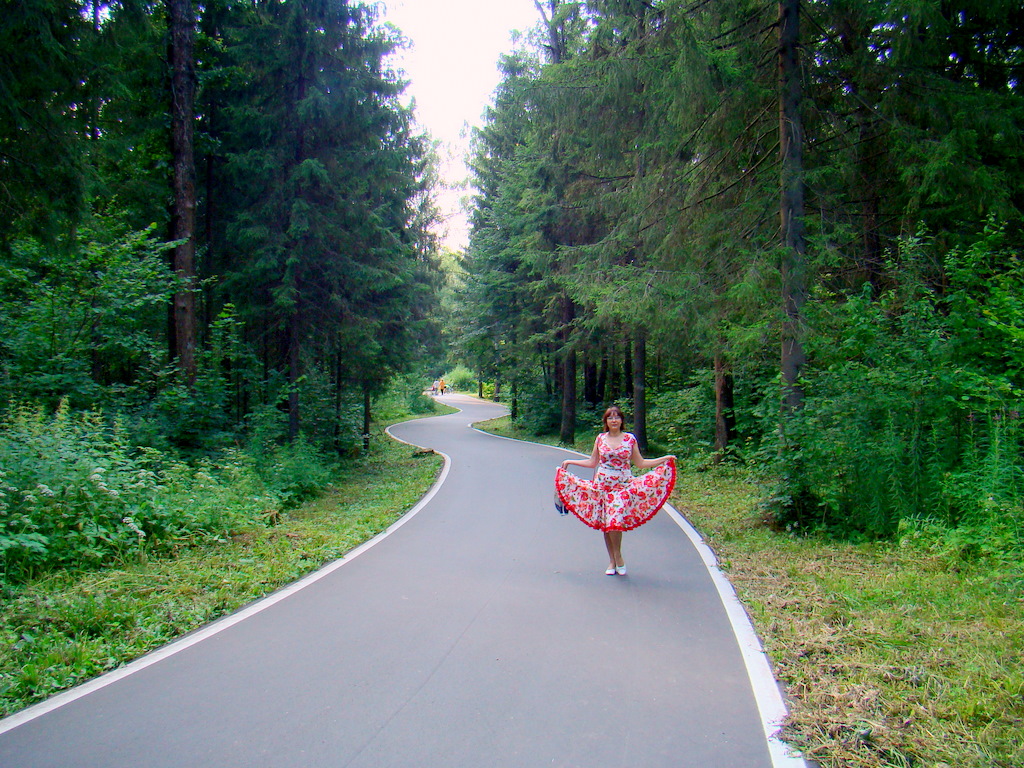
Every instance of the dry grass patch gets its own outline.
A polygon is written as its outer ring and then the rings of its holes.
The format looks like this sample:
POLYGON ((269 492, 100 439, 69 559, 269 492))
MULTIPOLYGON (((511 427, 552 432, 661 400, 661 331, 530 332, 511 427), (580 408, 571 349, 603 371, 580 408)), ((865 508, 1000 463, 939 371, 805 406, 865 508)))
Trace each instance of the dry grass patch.
POLYGON ((1019 768, 1024 765, 1024 576, 1018 564, 994 561, 966 562, 927 543, 881 544, 846 544, 828 540, 792 537, 768 531, 756 510, 757 488, 741 474, 712 472, 681 475, 673 500, 708 540, 750 614, 786 692, 791 712, 782 737, 824 767, 929 766, 933 768, 1019 768))

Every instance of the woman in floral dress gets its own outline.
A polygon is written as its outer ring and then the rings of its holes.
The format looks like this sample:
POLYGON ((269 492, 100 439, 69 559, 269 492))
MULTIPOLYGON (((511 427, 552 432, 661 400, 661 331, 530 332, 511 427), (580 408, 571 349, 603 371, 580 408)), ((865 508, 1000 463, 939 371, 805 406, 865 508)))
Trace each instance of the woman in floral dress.
POLYGON ((605 574, 610 575, 625 575, 626 570, 621 551, 622 533, 642 525, 652 518, 668 499, 676 479, 675 456, 668 455, 652 459, 643 459, 633 434, 621 431, 624 420, 621 408, 613 405, 606 410, 602 419, 606 431, 597 436, 592 454, 587 460, 564 460, 555 477, 556 492, 562 504, 588 526, 603 531, 610 562, 605 574), (569 466, 596 468, 593 481, 583 480, 565 469, 569 466), (636 477, 631 472, 631 464, 639 468, 654 470, 636 477))

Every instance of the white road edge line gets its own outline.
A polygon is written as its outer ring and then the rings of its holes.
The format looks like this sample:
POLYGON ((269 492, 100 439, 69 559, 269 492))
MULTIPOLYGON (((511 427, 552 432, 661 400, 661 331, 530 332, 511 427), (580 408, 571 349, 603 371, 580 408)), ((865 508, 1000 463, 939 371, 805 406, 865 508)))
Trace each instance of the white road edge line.
MULTIPOLYGON (((745 665, 760 715, 773 768, 808 768, 806 761, 776 735, 788 711, 765 651, 742 604, 730 582, 720 568, 714 552, 688 520, 671 505, 666 503, 663 508, 688 537, 700 556, 717 590, 728 617, 745 665)), ((492 434, 473 427, 478 431, 496 438, 530 443, 582 456, 586 455, 574 450, 492 434)))
POLYGON ((715 554, 692 524, 670 504, 666 504, 663 508, 684 532, 700 555, 715 585, 727 614, 742 655, 761 717, 770 755, 774 768, 807 768, 806 761, 776 735, 788 711, 765 651, 742 604, 730 582, 719 567, 715 554))
MULTIPOLYGON (((187 649, 210 637, 234 626, 323 578, 388 537, 427 505, 446 480, 451 466, 451 458, 438 450, 444 461, 442 471, 433 485, 413 508, 385 530, 335 561, 270 595, 119 668, 0 720, 0 735, 47 714, 187 649)), ((762 646, 745 611, 732 586, 718 566, 714 553, 693 526, 669 504, 663 507, 695 546, 712 578, 727 613, 744 661, 761 717, 773 768, 808 768, 803 759, 790 754, 790 748, 776 736, 779 726, 788 712, 762 646)), ((493 437, 521 442, 527 442, 485 432, 469 424, 475 430, 493 437)), ((576 451, 538 443, 534 444, 579 455, 576 451)), ((403 443, 422 447, 394 437, 389 426, 386 431, 391 438, 403 443)))
MULTIPOLYGON (((174 641, 116 669, 0 720, 0 735, 47 714, 187 649, 210 637, 234 626, 320 580, 386 538, 406 523, 427 505, 446 480, 451 466, 451 457, 437 450, 444 460, 442 471, 433 485, 417 504, 385 530, 318 570, 279 590, 174 641)), ((394 436, 388 427, 385 431, 393 439, 408 445, 414 445, 394 436)))

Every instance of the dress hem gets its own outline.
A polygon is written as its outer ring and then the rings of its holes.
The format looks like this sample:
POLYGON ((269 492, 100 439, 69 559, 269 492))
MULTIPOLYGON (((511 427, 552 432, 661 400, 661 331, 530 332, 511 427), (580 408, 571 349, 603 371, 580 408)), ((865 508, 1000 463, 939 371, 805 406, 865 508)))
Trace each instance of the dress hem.
POLYGON ((568 471, 561 467, 556 470, 555 484, 556 492, 562 504, 578 519, 590 528, 605 532, 634 530, 650 521, 664 505, 668 500, 675 485, 677 476, 674 458, 665 463, 671 466, 671 472, 667 478, 667 483, 659 495, 652 511, 633 525, 621 525, 614 523, 610 525, 605 525, 593 522, 580 514, 573 503, 568 499, 563 487, 562 476, 568 471))

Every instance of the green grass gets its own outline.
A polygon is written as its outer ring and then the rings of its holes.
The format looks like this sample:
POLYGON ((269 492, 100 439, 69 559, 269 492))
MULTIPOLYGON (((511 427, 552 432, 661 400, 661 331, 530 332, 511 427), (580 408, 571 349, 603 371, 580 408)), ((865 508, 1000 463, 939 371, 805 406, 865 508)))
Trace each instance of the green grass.
POLYGON ((419 500, 438 475, 443 460, 437 454, 423 453, 380 435, 367 455, 345 470, 320 497, 287 514, 274 527, 253 527, 221 543, 184 550, 178 556, 89 573, 60 572, 5 592, 0 610, 0 714, 9 714, 131 660, 283 586, 337 558, 388 527, 419 500))
POLYGON ((1024 573, 1018 564, 991 560, 966 562, 932 541, 905 540, 901 543, 847 544, 825 539, 791 537, 770 531, 756 513, 759 490, 741 471, 720 470, 680 475, 672 501, 706 537, 752 618, 776 671, 786 688, 791 713, 782 737, 824 768, 862 768, 925 766, 932 768, 1010 768, 1024 766, 1024 573))
POLYGON ((560 442, 556 436, 544 435, 538 436, 512 422, 511 417, 506 415, 501 417, 477 423, 478 428, 493 434, 516 439, 569 448, 585 454, 589 455, 593 447, 595 437, 597 433, 596 429, 589 433, 578 433, 574 444, 570 446, 560 442))

